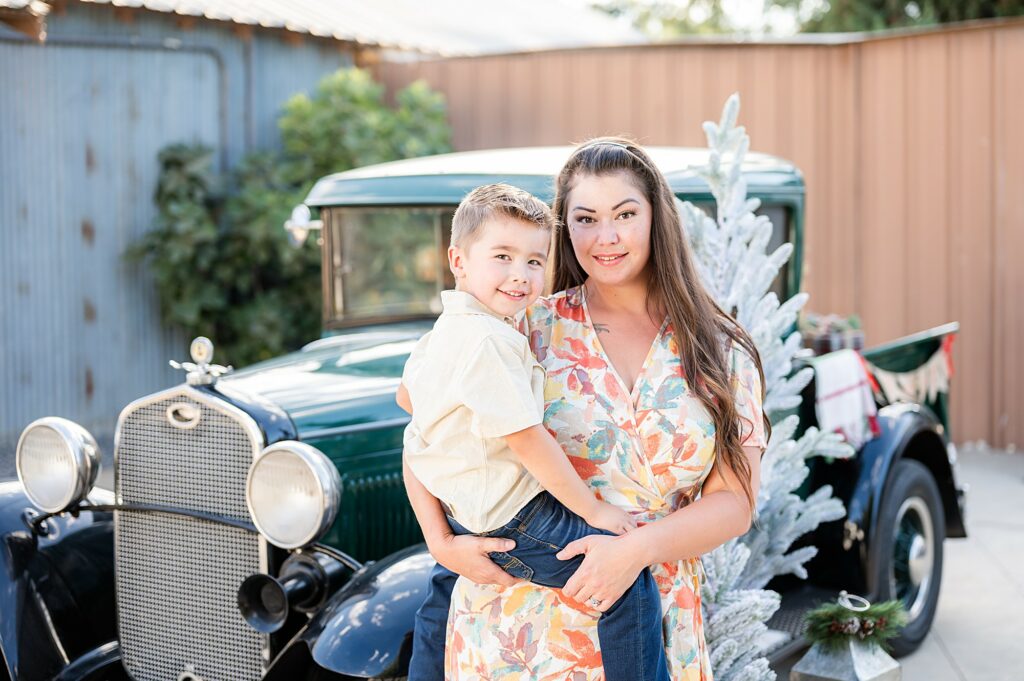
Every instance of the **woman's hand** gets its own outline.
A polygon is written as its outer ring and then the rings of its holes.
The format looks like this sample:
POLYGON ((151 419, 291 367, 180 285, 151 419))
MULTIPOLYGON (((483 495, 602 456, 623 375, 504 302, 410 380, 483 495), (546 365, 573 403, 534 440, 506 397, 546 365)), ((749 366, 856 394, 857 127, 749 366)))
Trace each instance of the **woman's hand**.
POLYGON ((584 555, 583 562, 562 590, 565 595, 603 613, 618 600, 635 581, 645 565, 638 560, 638 551, 626 549, 624 542, 629 535, 618 537, 603 535, 591 535, 571 542, 555 556, 563 561, 578 555, 584 555), (595 605, 591 599, 599 600, 601 605, 595 605))
POLYGON ((513 540, 490 537, 478 537, 471 535, 462 535, 448 534, 443 538, 427 546, 436 561, 448 569, 478 584, 495 584, 503 587, 512 586, 519 581, 501 569, 488 556, 489 552, 509 551, 516 547, 513 540))
POLYGON ((498 567, 488 556, 488 552, 509 551, 515 547, 515 542, 507 539, 478 537, 471 535, 457 535, 453 533, 439 501, 429 492, 415 476, 403 456, 403 477, 409 499, 426 541, 429 551, 436 561, 450 570, 479 584, 495 584, 508 587, 517 581, 498 567))

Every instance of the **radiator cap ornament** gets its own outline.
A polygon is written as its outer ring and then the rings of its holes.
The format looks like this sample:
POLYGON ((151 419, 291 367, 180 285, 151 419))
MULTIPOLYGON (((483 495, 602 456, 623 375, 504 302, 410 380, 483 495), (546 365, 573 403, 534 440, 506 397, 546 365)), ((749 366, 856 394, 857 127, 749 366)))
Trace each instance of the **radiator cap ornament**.
POLYGON ((211 364, 214 353, 214 345, 207 337, 199 336, 192 341, 190 348, 191 362, 180 362, 169 360, 169 365, 176 369, 181 369, 187 372, 186 379, 188 386, 214 385, 219 377, 232 371, 234 367, 211 364))
POLYGON ((193 340, 190 347, 190 354, 193 361, 197 364, 202 364, 209 363, 213 357, 214 347, 212 341, 205 337, 201 336, 193 340))

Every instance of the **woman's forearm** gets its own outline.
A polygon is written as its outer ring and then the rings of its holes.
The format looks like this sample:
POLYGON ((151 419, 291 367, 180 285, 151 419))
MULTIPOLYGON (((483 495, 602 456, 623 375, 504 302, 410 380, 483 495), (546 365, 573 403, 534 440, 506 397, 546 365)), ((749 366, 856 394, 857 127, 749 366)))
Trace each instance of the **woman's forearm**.
POLYGON ((635 553, 645 566, 676 561, 699 556, 746 532, 751 524, 748 506, 742 497, 729 490, 721 490, 704 495, 692 503, 663 518, 639 528, 618 540, 627 544, 624 549, 635 553))
MULTIPOLYGON (((429 548, 452 534, 451 530, 439 500, 430 493, 415 476, 408 464, 403 453, 403 479, 408 498, 425 539, 429 548)), ((412 405, 410 395, 402 382, 397 390, 396 399, 397 404, 408 413, 412 414, 412 405)))
POLYGON ((438 543, 448 537, 452 532, 444 512, 438 499, 431 494, 415 476, 403 456, 403 478, 408 497, 429 549, 438 543))
POLYGON ((488 557, 491 552, 509 551, 515 548, 515 541, 494 537, 479 537, 468 535, 456 535, 452 532, 440 503, 413 474, 407 463, 403 459, 403 476, 408 496, 427 543, 429 552, 437 562, 450 570, 479 584, 496 584, 502 586, 510 586, 517 580, 502 570, 488 557))

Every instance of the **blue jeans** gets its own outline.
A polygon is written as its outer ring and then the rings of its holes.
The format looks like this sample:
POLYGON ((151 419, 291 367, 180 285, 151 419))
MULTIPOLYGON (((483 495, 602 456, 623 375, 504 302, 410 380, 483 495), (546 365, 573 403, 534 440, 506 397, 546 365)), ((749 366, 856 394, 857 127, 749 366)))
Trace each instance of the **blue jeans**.
MULTIPOLYGON (((480 533, 476 536, 506 538, 516 541, 516 548, 508 552, 494 552, 488 555, 508 574, 544 586, 561 588, 582 563, 580 556, 564 561, 556 559, 554 555, 572 541, 594 534, 611 534, 591 527, 546 492, 542 492, 521 509, 509 523, 495 530, 480 533)), ((598 632, 606 681, 669 681, 663 637, 660 595, 650 571, 646 568, 621 598, 603 613, 598 622, 598 632)), ((431 574, 426 600, 416 616, 408 681, 442 681, 444 677, 444 655, 449 604, 457 575, 437 564, 431 574)), ((449 523, 457 534, 473 534, 449 517, 449 523)))

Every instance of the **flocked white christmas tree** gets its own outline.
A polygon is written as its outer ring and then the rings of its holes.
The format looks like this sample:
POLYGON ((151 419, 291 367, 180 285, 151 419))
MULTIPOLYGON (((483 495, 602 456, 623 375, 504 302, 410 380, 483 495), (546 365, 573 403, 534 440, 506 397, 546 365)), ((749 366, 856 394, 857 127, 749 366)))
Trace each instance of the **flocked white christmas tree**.
POLYGON ((750 145, 744 127, 736 125, 740 99, 735 93, 727 100, 720 123, 705 122, 704 127, 711 153, 708 165, 700 171, 718 204, 716 220, 691 204, 680 204, 684 228, 690 239, 703 280, 724 310, 731 312, 752 337, 762 359, 766 391, 765 408, 774 428, 763 459, 755 523, 748 533, 702 557, 708 579, 701 592, 706 637, 715 681, 770 681, 776 677, 769 667, 763 644, 767 621, 779 606, 779 594, 763 589, 773 577, 787 573, 806 578, 805 563, 817 552, 813 546, 790 551, 794 541, 824 522, 844 517, 844 507, 827 485, 803 500, 795 493, 809 473, 806 459, 819 455, 841 458, 853 455, 853 450, 836 436, 810 428, 798 439, 794 439, 799 419, 791 411, 801 403, 801 392, 813 376, 809 367, 793 373, 793 357, 801 346, 801 335, 793 329, 796 318, 809 296, 802 292, 783 302, 769 288, 794 251, 788 242, 768 254, 772 225, 767 217, 754 215, 760 200, 748 198, 741 168, 750 145))

